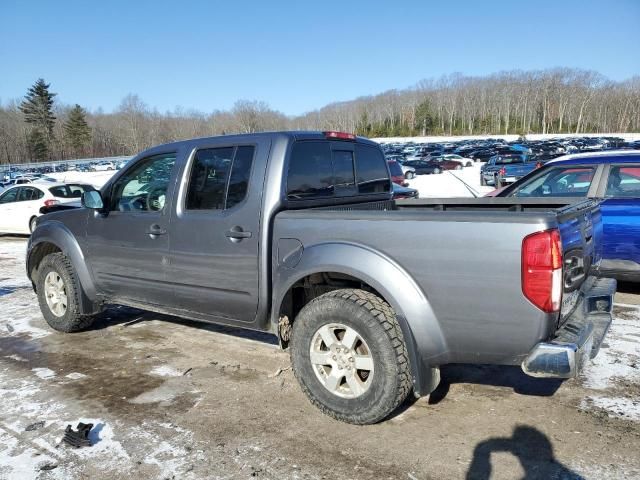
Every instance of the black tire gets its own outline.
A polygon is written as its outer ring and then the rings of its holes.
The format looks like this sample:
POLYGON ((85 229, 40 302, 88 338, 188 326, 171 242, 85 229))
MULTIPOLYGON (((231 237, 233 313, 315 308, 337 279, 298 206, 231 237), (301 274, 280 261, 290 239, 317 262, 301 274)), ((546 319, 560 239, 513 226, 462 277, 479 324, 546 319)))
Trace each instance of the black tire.
POLYGON ((342 289, 327 293, 314 299, 302 309, 293 324, 290 353, 293 371, 303 391, 312 403, 324 413, 338 420, 354 424, 371 424, 381 421, 394 411, 406 398, 412 387, 412 380, 408 356, 402 332, 397 322, 395 314, 388 304, 374 294, 362 290, 352 289, 342 289), (315 334, 322 326, 337 323, 352 328, 358 332, 369 348, 374 367, 370 386, 361 395, 354 398, 343 398, 328 390, 319 380, 310 359, 311 343, 315 334))
POLYGON ((497 189, 502 188, 503 184, 502 177, 498 175, 496 175, 494 181, 494 187, 497 189))
POLYGON ((69 259, 63 253, 53 253, 46 256, 39 265, 37 273, 36 284, 39 305, 44 318, 51 328, 58 331, 67 333, 80 331, 86 329, 93 323, 95 316, 91 315, 83 315, 80 313, 81 287, 74 269, 69 259), (62 279, 66 293, 67 301, 66 310, 63 315, 58 316, 52 312, 47 302, 45 291, 45 279, 50 272, 54 272, 62 279))
POLYGON ((415 176, 413 172, 409 171, 407 173, 406 171, 405 178, 408 180, 413 179, 415 176))
POLYGON ((32 234, 36 227, 37 216, 36 218, 35 216, 31 218, 29 222, 29 229, 32 234))
POLYGON ((437 167, 435 169, 434 167, 433 174, 439 174, 441 173, 441 169, 437 167))
POLYGON ((455 169, 456 170, 462 170, 463 168, 462 164, 460 164, 456 166, 455 169))

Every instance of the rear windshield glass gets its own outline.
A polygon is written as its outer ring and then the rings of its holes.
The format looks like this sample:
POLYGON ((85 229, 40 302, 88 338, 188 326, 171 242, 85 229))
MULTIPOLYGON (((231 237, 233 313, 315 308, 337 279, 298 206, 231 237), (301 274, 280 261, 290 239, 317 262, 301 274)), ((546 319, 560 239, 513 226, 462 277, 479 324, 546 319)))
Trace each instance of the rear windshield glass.
POLYGON ((49 188, 50 193, 55 197, 62 198, 80 198, 83 192, 94 190, 96 189, 89 185, 79 184, 69 184, 65 185, 62 185, 49 188))
POLYGON ((328 142, 296 142, 293 146, 288 173, 287 190, 287 198, 292 200, 328 197, 333 194, 333 176, 330 146, 328 142))
MULTIPOLYGON (((371 146, 356 144, 355 150, 356 156, 356 164, 358 188, 359 193, 364 194, 390 192, 391 184, 385 158, 379 149, 371 146)), ((402 175, 401 167, 396 163, 398 166, 402 175)))
MULTIPOLYGON (((330 197, 336 195, 350 195, 356 193, 355 187, 357 183, 357 193, 366 194, 389 192, 391 187, 385 157, 378 148, 356 144, 353 150, 349 149, 331 148, 331 143, 326 141, 302 141, 294 143, 291 155, 287 183, 287 198, 291 200, 298 200, 330 197)), ((400 166, 396 164, 400 171, 402 176, 400 166)))
POLYGON ((518 156, 519 157, 500 157, 495 161, 496 165, 502 165, 515 164, 524 163, 524 159, 522 157, 518 156))

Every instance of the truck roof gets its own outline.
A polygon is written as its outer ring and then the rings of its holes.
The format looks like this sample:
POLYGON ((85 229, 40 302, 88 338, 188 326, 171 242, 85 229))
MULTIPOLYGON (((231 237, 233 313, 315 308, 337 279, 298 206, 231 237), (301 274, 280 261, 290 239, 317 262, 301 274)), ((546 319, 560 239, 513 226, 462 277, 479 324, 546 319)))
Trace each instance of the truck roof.
POLYGON ((322 131, 302 131, 276 131, 253 133, 222 135, 207 137, 202 137, 173 142, 168 143, 152 147, 153 150, 160 148, 186 146, 215 139, 224 138, 231 142, 242 141, 247 141, 252 138, 277 137, 288 137, 291 141, 302 140, 324 140, 347 141, 354 141, 359 143, 363 143, 378 147, 379 144, 365 137, 355 136, 355 140, 344 140, 327 137, 326 132, 322 131))

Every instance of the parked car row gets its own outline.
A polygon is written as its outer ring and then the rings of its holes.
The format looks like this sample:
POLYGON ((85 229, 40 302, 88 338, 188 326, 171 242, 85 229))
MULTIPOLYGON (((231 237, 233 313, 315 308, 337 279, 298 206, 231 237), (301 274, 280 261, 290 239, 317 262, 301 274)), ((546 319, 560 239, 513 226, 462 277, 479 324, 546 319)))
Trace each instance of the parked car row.
POLYGON ((130 159, 129 157, 113 157, 109 159, 103 159, 63 162, 55 162, 40 164, 36 164, 5 166, 0 165, 0 183, 8 183, 20 177, 29 177, 37 178, 50 173, 74 171, 82 172, 99 171, 111 171, 118 170, 124 166, 130 159))

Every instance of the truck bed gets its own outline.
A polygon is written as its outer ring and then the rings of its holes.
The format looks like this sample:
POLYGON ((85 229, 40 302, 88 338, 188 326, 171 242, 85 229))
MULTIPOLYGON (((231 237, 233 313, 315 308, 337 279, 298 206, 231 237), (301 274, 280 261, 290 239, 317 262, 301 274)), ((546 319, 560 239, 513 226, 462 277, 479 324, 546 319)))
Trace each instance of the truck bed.
MULTIPOLYGON (((549 337, 562 321, 559 314, 547 314, 538 309, 523 296, 521 285, 521 248, 523 239, 533 233, 553 228, 560 228, 564 251, 576 250, 590 258, 593 254, 584 243, 585 217, 599 214, 598 203, 590 200, 572 204, 567 198, 541 201, 512 198, 481 198, 477 199, 433 199, 370 203, 324 208, 283 211, 276 215, 273 239, 296 239, 302 244, 305 256, 319 245, 331 244, 336 257, 335 264, 342 264, 338 245, 357 246, 388 258, 413 279, 428 300, 446 345, 430 363, 475 362, 517 364, 536 343, 549 337)), ((576 297, 566 308, 564 315, 579 301, 576 297)), ((426 331, 415 336, 423 338, 434 334, 426 331)), ((282 275, 293 275, 294 269, 290 269, 282 275)))

